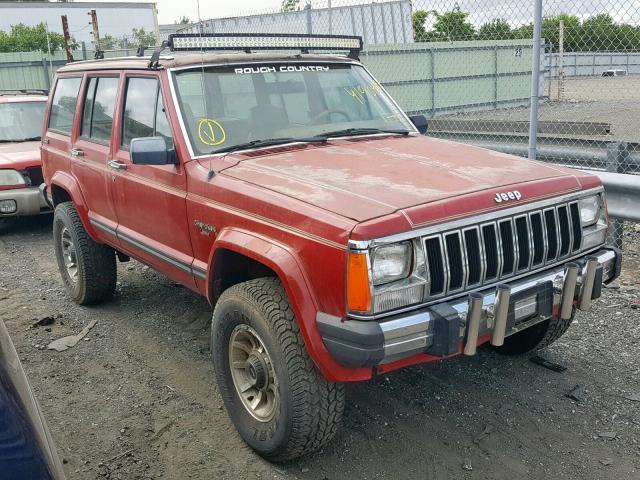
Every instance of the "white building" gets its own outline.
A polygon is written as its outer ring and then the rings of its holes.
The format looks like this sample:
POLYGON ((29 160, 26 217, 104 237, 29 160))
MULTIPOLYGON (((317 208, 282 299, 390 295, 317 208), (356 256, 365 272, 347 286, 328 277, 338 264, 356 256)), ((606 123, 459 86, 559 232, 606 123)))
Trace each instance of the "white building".
POLYGON ((76 41, 89 43, 93 41, 90 12, 92 9, 96 10, 100 36, 109 35, 117 39, 131 38, 133 28, 143 28, 148 32, 153 32, 159 39, 159 31, 156 6, 154 2, 144 3, 122 2, 0 2, 0 30, 9 32, 12 26, 20 23, 31 26, 46 22, 50 31, 62 33, 61 15, 67 15, 70 34, 76 41))

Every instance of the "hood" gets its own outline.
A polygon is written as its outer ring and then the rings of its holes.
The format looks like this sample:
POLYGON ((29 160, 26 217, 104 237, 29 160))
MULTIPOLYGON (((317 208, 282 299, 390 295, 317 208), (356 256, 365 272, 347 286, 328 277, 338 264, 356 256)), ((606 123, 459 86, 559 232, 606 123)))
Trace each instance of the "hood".
POLYGON ((443 140, 420 136, 398 137, 385 136, 331 141, 327 144, 300 148, 262 150, 238 157, 239 161, 222 171, 225 175, 272 190, 360 222, 400 211, 413 224, 423 223, 424 212, 415 207, 441 201, 461 197, 468 198, 477 192, 485 192, 486 201, 475 204, 467 201, 465 207, 470 214, 474 208, 486 210, 487 200, 496 205, 493 192, 515 190, 526 184, 535 185, 535 188, 523 188, 528 198, 517 200, 523 202, 547 194, 559 194, 563 191, 580 189, 580 184, 574 171, 480 148, 443 140))
POLYGON ((0 143, 0 169, 12 169, 23 170, 27 168, 41 165, 40 148, 40 141, 33 142, 0 143))

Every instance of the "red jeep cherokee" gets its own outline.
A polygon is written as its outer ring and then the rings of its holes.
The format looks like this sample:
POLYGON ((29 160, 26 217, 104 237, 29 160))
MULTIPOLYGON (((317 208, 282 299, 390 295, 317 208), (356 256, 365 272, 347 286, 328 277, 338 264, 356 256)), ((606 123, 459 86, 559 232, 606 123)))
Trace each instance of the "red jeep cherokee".
POLYGON ((210 339, 217 380, 227 410, 242 437, 260 454, 272 460, 286 460, 320 448, 335 434, 344 409, 344 382, 361 381, 399 368, 461 354, 474 355, 477 346, 488 343, 504 353, 517 354, 547 346, 566 332, 577 308, 587 310, 603 284, 620 274, 620 252, 605 246, 607 220, 604 193, 597 176, 421 135, 427 127, 424 117, 409 118, 356 59, 361 39, 349 37, 174 35, 168 42, 172 50, 241 50, 237 53, 176 54, 171 57, 132 58, 72 63, 58 70, 49 105, 42 149, 49 202, 55 207, 54 230, 55 250, 64 282, 74 302, 86 305, 111 298, 116 284, 116 260, 138 259, 206 297, 214 307, 210 339), (350 50, 349 56, 308 54, 312 48, 350 50), (275 47, 302 50, 293 54, 250 51, 275 47))
POLYGON ((18 217, 36 215, 50 210, 39 188, 43 183, 39 146, 47 95, 45 91, 37 90, 0 90, 0 228, 18 217))

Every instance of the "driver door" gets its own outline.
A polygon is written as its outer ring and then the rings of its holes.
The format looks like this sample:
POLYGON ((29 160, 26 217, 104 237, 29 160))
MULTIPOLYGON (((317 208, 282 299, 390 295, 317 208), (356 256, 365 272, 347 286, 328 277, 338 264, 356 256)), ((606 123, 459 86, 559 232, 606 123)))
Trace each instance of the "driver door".
POLYGON ((130 253, 178 282, 196 288, 192 272, 193 252, 190 239, 186 208, 186 178, 184 165, 137 165, 132 163, 129 148, 132 138, 159 136, 163 137, 169 148, 173 148, 172 130, 165 109, 165 103, 159 77, 155 74, 144 75, 132 72, 123 77, 123 99, 119 107, 114 145, 114 160, 109 163, 113 184, 113 196, 119 223, 117 231, 123 248, 130 253))

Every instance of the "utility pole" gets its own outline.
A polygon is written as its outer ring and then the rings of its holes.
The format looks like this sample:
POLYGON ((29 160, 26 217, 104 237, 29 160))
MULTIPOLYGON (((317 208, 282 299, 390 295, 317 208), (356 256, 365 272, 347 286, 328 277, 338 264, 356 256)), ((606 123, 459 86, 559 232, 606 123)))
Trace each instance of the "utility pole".
POLYGON ((94 38, 95 54, 94 58, 99 59, 104 58, 104 53, 100 47, 100 41, 98 25, 97 14, 95 9, 93 9, 88 13, 91 17, 92 33, 94 38))
POLYGON ((564 31, 565 29, 564 20, 560 20, 559 27, 559 39, 558 62, 558 101, 562 101, 564 94, 564 78, 565 74, 564 69, 564 31))
POLYGON ((74 61, 74 59, 70 49, 70 38, 67 18, 66 14, 61 16, 62 23, 64 42, 64 47, 66 54, 67 58, 67 62, 70 63, 74 61))

